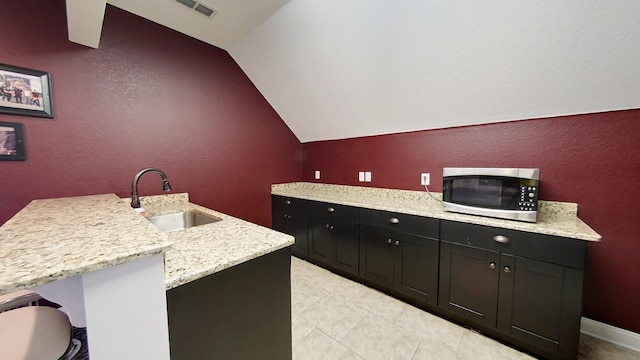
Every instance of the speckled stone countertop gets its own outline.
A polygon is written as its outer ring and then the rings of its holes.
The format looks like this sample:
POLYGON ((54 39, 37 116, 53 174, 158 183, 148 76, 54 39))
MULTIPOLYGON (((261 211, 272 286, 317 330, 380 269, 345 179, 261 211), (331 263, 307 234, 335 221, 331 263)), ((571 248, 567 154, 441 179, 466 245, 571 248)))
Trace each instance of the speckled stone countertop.
POLYGON ((118 197, 114 194, 39 200, 34 200, 0 228, 0 294, 35 286, 128 262, 136 259, 161 253, 169 248, 170 244, 166 235, 159 232, 147 221, 141 217, 118 197))
POLYGON ((315 183, 295 182, 297 183, 276 184, 272 185, 272 194, 310 200, 321 201, 339 204, 429 217, 489 226, 557 236, 589 241, 600 241, 602 237, 577 217, 577 204, 573 203, 539 201, 538 219, 537 223, 531 223, 447 212, 443 211, 440 201, 441 194, 433 193, 435 199, 431 197, 425 191, 413 191, 315 183))
POLYGON ((218 222, 169 233, 160 232, 155 226, 134 211, 129 204, 130 199, 122 199, 113 194, 39 200, 34 200, 0 228, 0 294, 31 287, 124 263, 139 258, 165 252, 165 288, 169 289, 286 247, 295 243, 293 237, 189 202, 187 193, 140 197, 147 216, 195 209, 222 219, 218 222))
POLYGON ((187 193, 175 194, 145 197, 141 197, 141 205, 145 209, 147 217, 151 216, 195 209, 222 219, 221 221, 173 232, 165 233, 172 246, 165 254, 165 284, 167 290, 225 269, 294 244, 294 238, 290 236, 189 202, 187 193))

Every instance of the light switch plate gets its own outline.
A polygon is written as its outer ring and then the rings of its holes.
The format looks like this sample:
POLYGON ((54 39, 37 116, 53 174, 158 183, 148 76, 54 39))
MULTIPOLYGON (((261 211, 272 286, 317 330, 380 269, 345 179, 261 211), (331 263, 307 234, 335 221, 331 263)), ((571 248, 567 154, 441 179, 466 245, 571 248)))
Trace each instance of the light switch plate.
POLYGON ((318 170, 316 170, 314 175, 316 180, 320 179, 320 171, 318 170))
POLYGON ((367 182, 371 182, 372 174, 371 172, 365 172, 365 180, 363 181, 367 182))
POLYGON ((365 172, 361 171, 359 173, 359 178, 358 176, 359 182, 364 182, 365 180, 365 172))

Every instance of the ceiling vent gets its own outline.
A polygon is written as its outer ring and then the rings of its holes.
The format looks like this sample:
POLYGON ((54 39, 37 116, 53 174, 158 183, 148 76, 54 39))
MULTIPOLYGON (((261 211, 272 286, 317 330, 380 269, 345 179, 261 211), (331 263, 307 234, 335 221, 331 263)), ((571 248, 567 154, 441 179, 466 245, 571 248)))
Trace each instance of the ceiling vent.
POLYGON ((194 0, 175 0, 175 2, 185 6, 196 12, 205 16, 211 18, 219 12, 217 10, 210 6, 194 0))

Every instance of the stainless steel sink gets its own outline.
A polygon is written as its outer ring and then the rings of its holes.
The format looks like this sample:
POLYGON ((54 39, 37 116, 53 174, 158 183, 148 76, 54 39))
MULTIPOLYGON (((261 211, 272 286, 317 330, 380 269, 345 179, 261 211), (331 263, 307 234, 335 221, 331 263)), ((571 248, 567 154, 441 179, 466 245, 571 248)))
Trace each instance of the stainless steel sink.
POLYGON ((154 216, 146 218, 163 232, 168 232, 182 230, 193 227, 217 222, 222 220, 220 218, 194 210, 154 216))

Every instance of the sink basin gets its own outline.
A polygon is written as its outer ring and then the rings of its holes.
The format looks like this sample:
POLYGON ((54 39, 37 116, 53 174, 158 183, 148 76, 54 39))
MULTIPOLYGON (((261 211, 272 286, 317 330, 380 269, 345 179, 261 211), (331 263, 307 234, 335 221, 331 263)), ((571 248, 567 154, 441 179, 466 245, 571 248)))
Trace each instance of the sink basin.
POLYGON ((189 210, 191 211, 187 211, 148 217, 147 219, 163 232, 168 232, 182 230, 193 227, 217 222, 223 220, 214 216, 203 213, 199 211, 189 210))

